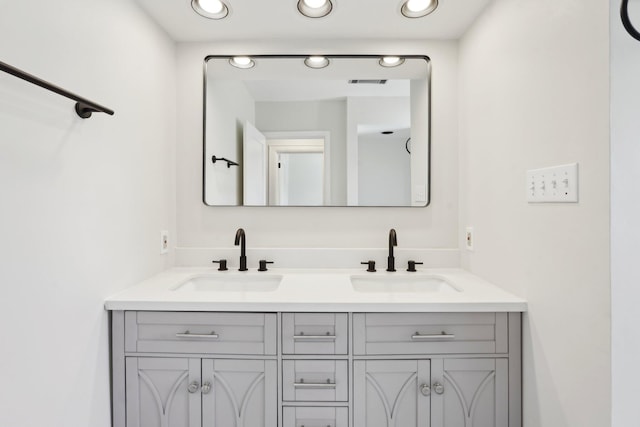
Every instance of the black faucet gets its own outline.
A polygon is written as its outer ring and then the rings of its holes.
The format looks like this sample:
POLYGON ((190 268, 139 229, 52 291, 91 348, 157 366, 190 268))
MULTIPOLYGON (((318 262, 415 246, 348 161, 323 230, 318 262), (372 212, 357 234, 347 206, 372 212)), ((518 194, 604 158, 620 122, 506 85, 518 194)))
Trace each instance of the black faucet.
POLYGON ((396 272, 395 265, 394 251, 393 247, 397 245, 397 238, 395 229, 391 229, 389 233, 389 250, 387 272, 396 272))
POLYGON ((240 266, 239 271, 247 271, 246 246, 246 238, 245 231, 241 228, 239 228, 236 233, 234 245, 236 246, 240 245, 240 266))

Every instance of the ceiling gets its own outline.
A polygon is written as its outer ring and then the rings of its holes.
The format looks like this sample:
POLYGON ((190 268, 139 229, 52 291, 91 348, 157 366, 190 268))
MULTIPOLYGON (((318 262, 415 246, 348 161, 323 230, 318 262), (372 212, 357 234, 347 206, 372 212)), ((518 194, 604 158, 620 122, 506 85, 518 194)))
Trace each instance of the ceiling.
POLYGON ((206 19, 196 14, 191 7, 191 0, 135 0, 176 42, 196 42, 230 40, 299 39, 368 39, 458 39, 492 0, 441 0, 438 8, 431 14, 422 18, 409 19, 400 15, 400 0, 336 0, 333 12, 325 18, 314 19, 305 17, 298 13, 296 6, 298 0, 226 0, 231 12, 229 16, 222 20, 206 19))

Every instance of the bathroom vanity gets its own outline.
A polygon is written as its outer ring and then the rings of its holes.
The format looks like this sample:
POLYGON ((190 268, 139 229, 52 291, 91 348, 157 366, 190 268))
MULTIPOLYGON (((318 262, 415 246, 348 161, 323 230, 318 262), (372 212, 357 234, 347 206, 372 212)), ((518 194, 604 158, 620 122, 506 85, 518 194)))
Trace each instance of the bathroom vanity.
POLYGON ((229 426, 260 427, 428 427, 521 427, 521 314, 527 303, 461 270, 446 270, 435 273, 366 275, 347 271, 284 271, 262 275, 254 273, 219 273, 210 269, 173 269, 109 299, 105 307, 111 311, 113 395, 113 427, 190 427, 229 426))

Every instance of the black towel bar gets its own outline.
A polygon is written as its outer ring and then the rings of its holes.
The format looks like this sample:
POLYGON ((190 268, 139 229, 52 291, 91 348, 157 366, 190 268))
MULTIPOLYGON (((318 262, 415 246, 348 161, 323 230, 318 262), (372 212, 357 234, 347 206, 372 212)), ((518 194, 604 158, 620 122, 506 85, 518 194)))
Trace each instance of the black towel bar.
POLYGON ((76 101, 75 110, 78 115, 79 116, 84 119, 91 117, 93 112, 102 112, 110 115, 114 115, 114 111, 77 95, 41 79, 12 66, 0 61, 0 70, 48 90, 70 99, 76 101))

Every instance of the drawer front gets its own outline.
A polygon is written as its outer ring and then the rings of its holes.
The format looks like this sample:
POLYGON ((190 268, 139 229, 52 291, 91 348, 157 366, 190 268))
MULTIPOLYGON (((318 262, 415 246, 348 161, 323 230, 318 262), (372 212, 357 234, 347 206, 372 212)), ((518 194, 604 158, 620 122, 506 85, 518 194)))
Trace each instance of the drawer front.
POLYGON ((282 338, 283 354, 293 354, 344 355, 348 353, 348 338, 347 321, 348 317, 346 313, 282 313, 282 338))
POLYGON ((348 407, 283 407, 283 427, 348 427, 348 407))
POLYGON ((276 327, 276 313, 220 313, 198 312, 125 312, 125 351, 130 352, 187 353, 269 355, 275 355, 277 346, 276 327))
POLYGON ((335 402, 348 402, 348 360, 283 360, 283 401, 312 401, 335 402))
POLYGON ((413 354, 498 353, 507 353, 507 313, 359 313, 354 315, 354 354, 361 355, 413 354))

